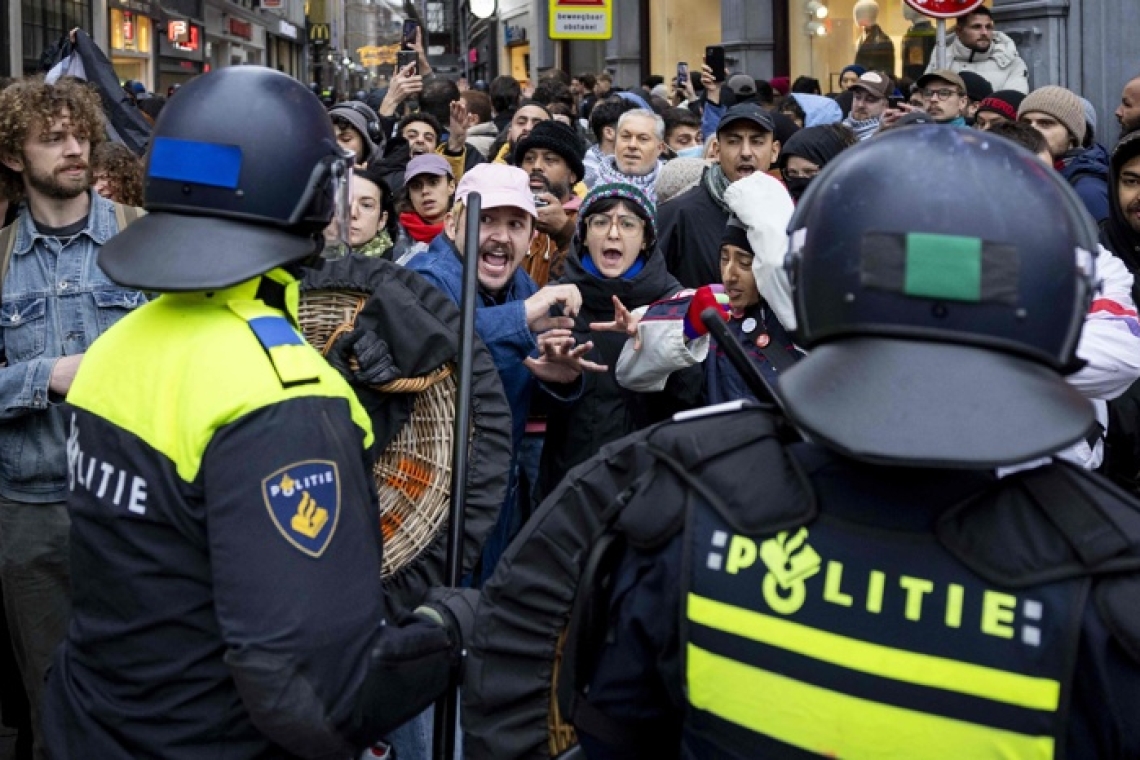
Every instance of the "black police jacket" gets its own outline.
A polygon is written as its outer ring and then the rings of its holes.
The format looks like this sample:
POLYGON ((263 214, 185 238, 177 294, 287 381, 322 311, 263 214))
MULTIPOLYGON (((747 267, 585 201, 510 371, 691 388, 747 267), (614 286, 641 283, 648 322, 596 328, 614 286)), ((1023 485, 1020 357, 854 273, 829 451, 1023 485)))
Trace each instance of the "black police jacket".
MULTIPOLYGON (((749 410, 665 425, 635 436, 576 470, 543 510, 575 510, 581 502, 604 497, 592 482, 631 482, 618 521, 610 527, 626 542, 608 576, 608 599, 592 619, 607 621, 603 635, 571 633, 562 667, 579 668, 574 696, 564 702, 589 758, 749 757, 807 757, 802 735, 769 734, 718 718, 708 705, 694 706, 692 671, 685 672, 695 641, 736 664, 767 662, 760 633, 737 637, 694 617, 693 592, 702 591, 732 603, 732 591, 690 585, 698 567, 727 573, 732 556, 738 571, 768 552, 763 546, 754 555, 733 546, 733 536, 779 536, 792 547, 785 558, 813 542, 800 528, 818 535, 820 557, 803 609, 817 616, 795 621, 806 630, 825 627, 820 616, 854 612, 848 639, 903 650, 901 626, 931 637, 931 648, 960 646, 956 656, 985 660, 982 625, 1014 647, 1061 638, 1050 659, 1059 688, 1055 712, 1045 719, 1060 758, 1130 758, 1140 756, 1140 633, 1135 597, 1140 591, 1140 509, 1128 496, 1096 476, 1060 463, 998 480, 990 473, 878 467, 843 459, 809 443, 782 444, 777 426, 761 411, 749 410), (870 572, 859 578, 851 561, 847 578, 826 560, 860 532, 902 543, 937 544, 949 562, 924 567, 903 551, 882 551, 859 562, 877 564, 887 583, 879 607, 870 572), (915 589, 938 565, 964 577, 961 609, 953 601, 957 593, 934 594, 940 579, 930 578, 931 590, 911 593, 897 582, 908 568, 915 589), (1017 603, 996 623, 969 594, 982 588, 1042 605, 1017 603), (682 524, 698 515, 721 522, 706 537, 725 552, 685 550, 695 530, 682 524)), ((869 672, 832 675, 806 654, 777 656, 785 680, 818 684, 917 709, 931 702, 904 679, 889 681, 869 672)), ((941 698, 947 711, 999 729, 1032 717, 1025 709, 946 692, 941 698)), ((772 598, 794 597, 795 577, 772 598)), ((747 684, 721 679, 723 692, 747 688, 747 684)), ((1013 659, 995 665, 1019 668, 1013 659)))

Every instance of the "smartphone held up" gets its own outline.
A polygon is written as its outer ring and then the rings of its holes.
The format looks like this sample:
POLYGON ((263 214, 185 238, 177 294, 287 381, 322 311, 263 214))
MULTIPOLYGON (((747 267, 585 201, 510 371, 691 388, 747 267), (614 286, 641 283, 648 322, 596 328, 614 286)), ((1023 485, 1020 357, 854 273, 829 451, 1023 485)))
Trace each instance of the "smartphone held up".
POLYGON ((418 22, 413 19, 405 19, 403 23, 401 38, 401 50, 404 51, 412 50, 412 46, 416 45, 419 27, 418 22))
POLYGON ((712 75, 715 81, 719 83, 723 83, 727 80, 727 76, 725 50, 724 46, 707 46, 705 50, 705 63, 712 71, 712 75))
POLYGON ((677 62, 676 79, 676 89, 683 90, 690 84, 690 74, 688 62, 677 62))
POLYGON ((397 53, 397 71, 403 71, 409 66, 413 67, 411 74, 413 75, 418 74, 418 53, 413 50, 399 50, 397 53))

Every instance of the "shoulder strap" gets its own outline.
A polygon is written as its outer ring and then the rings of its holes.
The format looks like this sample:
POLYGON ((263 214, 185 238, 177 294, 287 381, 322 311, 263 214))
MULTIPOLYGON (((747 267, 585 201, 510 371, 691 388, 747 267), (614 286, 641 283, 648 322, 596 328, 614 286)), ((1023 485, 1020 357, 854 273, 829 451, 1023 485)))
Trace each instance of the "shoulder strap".
POLYGON ((677 489, 698 494, 737 531, 747 535, 777 532, 813 521, 818 511, 812 487, 782 440, 782 421, 753 406, 739 410, 686 419, 662 425, 649 434, 646 451, 657 461, 656 476, 620 518, 621 528, 633 546, 649 549, 664 542, 684 525, 683 509, 665 514, 661 506, 674 502, 677 489), (765 483, 766 499, 756 499, 755 483, 765 483), (749 472, 753 477, 740 478, 741 472, 749 472))
POLYGON ((18 220, 0 230, 0 291, 2 291, 3 283, 6 277, 11 257, 14 250, 18 220))
POLYGON ((117 231, 120 233, 146 213, 143 209, 115 202, 113 204, 117 227, 117 231))
POLYGON ((319 371, 313 362, 320 359, 307 345, 303 338, 284 316, 256 301, 232 301, 227 304, 230 310, 246 322, 269 357, 283 387, 319 382, 319 371))
POLYGON ((1104 478, 1064 463, 1056 463, 1003 478, 987 491, 946 512, 935 529, 941 543, 962 562, 988 581, 1020 589, 1071 578, 1140 572, 1140 503, 1104 478))
POLYGON ((595 669, 609 629, 608 619, 616 568, 628 545, 621 533, 611 528, 601 536, 590 550, 574 601, 561 652, 561 665, 556 690, 557 705, 572 725, 616 749, 634 751, 644 744, 646 726, 637 727, 611 718, 592 705, 586 697, 589 681, 595 669))

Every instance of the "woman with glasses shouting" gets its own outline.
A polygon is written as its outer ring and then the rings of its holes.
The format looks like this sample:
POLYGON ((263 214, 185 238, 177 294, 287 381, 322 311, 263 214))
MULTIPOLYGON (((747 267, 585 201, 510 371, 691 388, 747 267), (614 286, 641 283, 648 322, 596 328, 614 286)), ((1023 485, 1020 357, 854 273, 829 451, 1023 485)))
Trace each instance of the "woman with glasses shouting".
POLYGON ((671 415, 680 408, 695 406, 699 399, 701 378, 699 366, 671 376, 669 392, 633 393, 618 386, 613 372, 627 336, 623 333, 597 330, 597 326, 613 318, 616 302, 635 309, 669 298, 681 290, 681 286, 668 272, 656 245, 656 207, 642 190, 628 183, 596 185, 585 198, 579 216, 577 235, 560 282, 577 285, 583 301, 572 330, 565 336, 568 346, 593 341, 592 361, 609 366, 606 373, 583 375, 584 389, 578 400, 548 409, 547 429, 536 496, 541 499, 555 487, 569 469, 593 455, 603 445, 671 415))

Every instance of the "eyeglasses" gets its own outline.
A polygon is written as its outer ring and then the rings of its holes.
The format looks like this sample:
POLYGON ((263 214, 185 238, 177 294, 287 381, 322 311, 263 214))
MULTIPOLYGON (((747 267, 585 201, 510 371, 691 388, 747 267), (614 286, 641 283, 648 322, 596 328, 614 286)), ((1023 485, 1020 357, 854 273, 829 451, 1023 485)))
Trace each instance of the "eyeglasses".
POLYGON ((942 88, 938 89, 925 89, 921 91, 924 97, 928 99, 933 99, 946 100, 953 96, 960 96, 963 94, 960 90, 948 88, 942 88))
POLYGON ((633 216, 621 215, 612 217, 600 214, 587 218, 587 227, 590 232, 597 234, 607 234, 616 222, 620 234, 630 236, 642 230, 645 222, 633 216))

